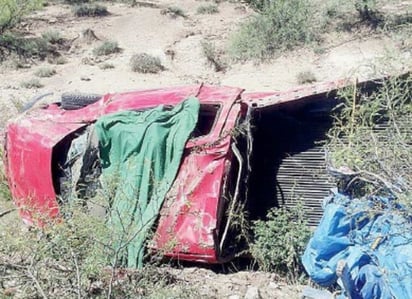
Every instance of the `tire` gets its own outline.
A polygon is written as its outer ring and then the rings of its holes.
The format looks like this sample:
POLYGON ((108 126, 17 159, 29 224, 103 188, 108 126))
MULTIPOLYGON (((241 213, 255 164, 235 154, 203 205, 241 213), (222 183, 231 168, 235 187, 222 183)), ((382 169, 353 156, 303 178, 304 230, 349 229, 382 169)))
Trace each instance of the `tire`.
POLYGON ((87 106, 96 102, 102 98, 102 95, 97 94, 75 93, 63 93, 61 96, 61 108, 65 110, 76 110, 87 106))

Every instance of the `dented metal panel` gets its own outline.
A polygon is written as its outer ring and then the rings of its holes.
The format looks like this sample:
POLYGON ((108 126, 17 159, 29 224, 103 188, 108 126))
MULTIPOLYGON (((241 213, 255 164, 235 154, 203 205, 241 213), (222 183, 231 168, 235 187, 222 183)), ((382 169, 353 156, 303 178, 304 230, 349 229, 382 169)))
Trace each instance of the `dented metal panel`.
MULTIPOLYGON (((210 135, 197 142, 193 141, 189 142, 177 177, 165 200, 160 216, 153 244, 153 249, 161 250, 168 256, 186 260, 214 263, 221 262, 224 257, 219 254, 219 209, 224 205, 222 196, 225 179, 229 171, 232 155, 230 150, 231 138, 231 131, 235 126, 240 110, 240 104, 229 105, 230 101, 226 100, 215 126, 210 135)), ((232 100, 236 99, 237 95, 233 94, 232 100)))
POLYGON ((26 119, 9 125, 7 131, 7 140, 6 144, 7 160, 5 164, 7 165, 7 174, 11 193, 15 203, 19 208, 20 215, 27 224, 42 223, 58 215, 58 206, 53 185, 52 170, 52 154, 53 146, 66 135, 80 128, 83 124, 65 124, 61 126, 51 126, 49 122, 38 120, 31 120, 26 119))
POLYGON ((312 85, 306 86, 301 86, 287 91, 270 93, 254 93, 244 94, 242 97, 242 101, 246 104, 256 109, 278 105, 284 103, 297 101, 302 99, 306 99, 314 95, 318 95, 325 94, 335 91, 340 88, 350 85, 350 83, 345 78, 341 80, 333 81, 317 83, 312 85))

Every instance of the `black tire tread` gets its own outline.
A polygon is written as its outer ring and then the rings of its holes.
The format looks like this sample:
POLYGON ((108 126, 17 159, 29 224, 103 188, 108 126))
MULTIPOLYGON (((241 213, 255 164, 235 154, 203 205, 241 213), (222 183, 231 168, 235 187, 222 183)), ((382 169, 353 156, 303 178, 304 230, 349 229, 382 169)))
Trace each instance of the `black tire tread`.
POLYGON ((96 102, 102 98, 102 95, 96 94, 82 93, 70 92, 66 92, 61 95, 61 108, 65 110, 74 110, 82 108, 87 106, 96 102))

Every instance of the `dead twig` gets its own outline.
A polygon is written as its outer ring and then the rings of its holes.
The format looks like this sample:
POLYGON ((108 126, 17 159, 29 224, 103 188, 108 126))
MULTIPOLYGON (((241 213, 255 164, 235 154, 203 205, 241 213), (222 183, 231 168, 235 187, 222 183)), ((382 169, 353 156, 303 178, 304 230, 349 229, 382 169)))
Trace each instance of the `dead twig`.
POLYGON ((80 270, 78 264, 77 257, 73 251, 73 250, 71 247, 70 250, 71 256, 72 256, 76 271, 77 289, 78 298, 80 299, 82 298, 81 283, 80 274, 80 270))
POLYGON ((43 298, 44 299, 48 299, 48 298, 45 293, 36 277, 35 276, 32 272, 31 269, 33 265, 33 260, 32 262, 28 268, 26 270, 27 274, 35 284, 38 290, 43 298))
POLYGON ((0 212, 0 218, 9 214, 12 212, 17 210, 17 208, 14 208, 10 209, 0 212))

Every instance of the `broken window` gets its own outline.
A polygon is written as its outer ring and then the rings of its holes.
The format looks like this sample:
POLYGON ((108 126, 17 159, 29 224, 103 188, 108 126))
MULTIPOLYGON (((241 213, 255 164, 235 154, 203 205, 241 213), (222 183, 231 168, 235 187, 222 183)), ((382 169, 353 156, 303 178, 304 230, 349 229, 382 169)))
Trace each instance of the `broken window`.
POLYGON ((218 113, 220 109, 220 105, 216 104, 201 104, 198 118, 198 122, 193 132, 191 137, 193 138, 197 138, 201 136, 204 136, 209 134, 213 128, 217 118, 218 113))

